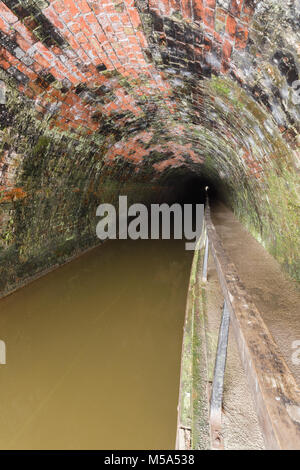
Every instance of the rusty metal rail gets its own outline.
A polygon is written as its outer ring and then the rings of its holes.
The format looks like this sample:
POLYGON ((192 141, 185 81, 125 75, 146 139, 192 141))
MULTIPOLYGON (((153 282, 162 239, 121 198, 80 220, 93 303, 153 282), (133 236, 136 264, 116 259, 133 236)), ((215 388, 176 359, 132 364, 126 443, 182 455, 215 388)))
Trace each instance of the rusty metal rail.
POLYGON ((209 250, 212 255, 224 298, 224 306, 219 338, 213 383, 208 416, 212 448, 222 448, 222 403, 224 374, 226 363, 226 354, 228 338, 229 320, 232 326, 243 366, 246 374, 255 405, 256 411, 267 449, 300 449, 300 391, 276 343, 264 322, 260 313, 245 289, 232 262, 228 258, 224 250, 220 239, 211 220, 209 204, 207 200, 205 212, 204 233, 201 240, 201 248, 204 248, 202 272, 199 277, 204 285, 207 280, 207 267, 209 250))

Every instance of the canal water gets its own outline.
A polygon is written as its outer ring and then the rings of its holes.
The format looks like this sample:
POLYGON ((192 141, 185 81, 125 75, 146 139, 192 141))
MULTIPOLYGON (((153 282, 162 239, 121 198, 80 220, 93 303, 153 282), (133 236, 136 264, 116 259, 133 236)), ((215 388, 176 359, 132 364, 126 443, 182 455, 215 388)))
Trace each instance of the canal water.
POLYGON ((0 301, 0 339, 6 342, 7 364, 0 366, 0 449, 173 449, 175 444, 181 349, 186 297, 193 252, 185 251, 183 241, 135 241, 110 241, 32 283, 0 301))

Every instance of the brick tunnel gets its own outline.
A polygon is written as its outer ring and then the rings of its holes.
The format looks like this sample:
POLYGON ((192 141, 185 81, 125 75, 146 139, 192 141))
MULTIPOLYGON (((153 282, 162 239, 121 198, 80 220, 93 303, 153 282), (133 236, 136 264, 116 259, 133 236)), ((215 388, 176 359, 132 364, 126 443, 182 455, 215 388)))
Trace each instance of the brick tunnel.
POLYGON ((97 206, 103 202, 115 203, 120 194, 127 194, 130 201, 150 202, 167 200, 183 191, 187 195, 187 188, 208 185, 211 191, 277 262, 292 284, 299 279, 299 199, 300 31, 300 0, 6 0, 0 2, 0 115, 1 150, 0 163, 0 290, 4 296, 29 280, 98 244, 95 231, 97 206))

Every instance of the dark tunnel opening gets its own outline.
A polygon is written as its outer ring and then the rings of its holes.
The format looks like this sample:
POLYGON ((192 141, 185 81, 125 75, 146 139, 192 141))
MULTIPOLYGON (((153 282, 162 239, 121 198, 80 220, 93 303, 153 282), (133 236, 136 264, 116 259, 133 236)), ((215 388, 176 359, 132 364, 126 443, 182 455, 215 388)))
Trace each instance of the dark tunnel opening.
MULTIPOLYGON (((177 240, 179 239, 187 241, 186 235, 190 231, 195 234, 195 241, 198 239, 202 231, 204 210, 208 199, 210 206, 213 206, 224 200, 220 191, 216 185, 216 181, 203 175, 198 175, 191 172, 185 172, 173 170, 165 180, 161 181, 163 187, 168 189, 160 193, 158 197, 152 198, 147 202, 141 201, 148 208, 148 224, 149 230, 153 223, 152 208, 159 205, 161 212, 159 218, 159 240, 166 239, 163 227, 164 221, 163 219, 165 210, 167 213, 167 220, 170 216, 170 240, 177 240), (191 207, 191 216, 187 215, 191 207), (179 213, 177 210, 180 205, 179 213), (181 224, 181 230, 178 228, 181 224)), ((133 221, 135 217, 129 217, 129 221, 133 221)))
POLYGON ((204 204, 205 206, 207 195, 211 202, 220 198, 220 194, 218 190, 213 181, 199 176, 191 175, 186 178, 179 187, 178 202, 184 204, 204 204))
MULTIPOLYGON (((204 175, 198 175, 191 172, 183 173, 174 171, 174 173, 168 176, 164 182, 167 186, 171 188, 170 192, 167 192, 167 196, 168 202, 184 204, 205 204, 208 195, 210 204, 213 204, 219 201, 224 201, 224 196, 221 190, 220 182, 207 177, 204 175)), ((160 203, 167 202, 166 200, 161 200, 160 203)))

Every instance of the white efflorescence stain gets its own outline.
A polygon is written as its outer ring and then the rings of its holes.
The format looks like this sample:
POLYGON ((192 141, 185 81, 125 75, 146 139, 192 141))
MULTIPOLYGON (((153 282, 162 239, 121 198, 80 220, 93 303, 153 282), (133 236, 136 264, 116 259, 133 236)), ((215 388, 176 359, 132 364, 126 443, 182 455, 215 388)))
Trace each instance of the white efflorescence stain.
POLYGON ((296 104, 294 105, 300 104, 300 80, 297 80, 292 83, 293 93, 293 104, 296 104))
POLYGON ((0 104, 6 104, 6 87, 5 83, 1 80, 0 81, 0 104))
POLYGON ((292 355, 292 363, 295 365, 300 365, 300 340, 294 340, 292 344, 292 349, 295 350, 292 355))
POLYGON ((5 363, 6 365, 6 345, 4 341, 2 340, 0 340, 0 364, 4 365, 5 363))

